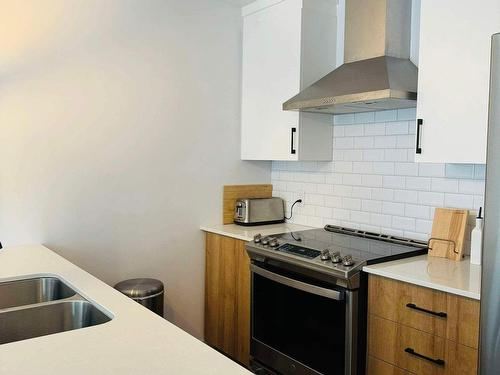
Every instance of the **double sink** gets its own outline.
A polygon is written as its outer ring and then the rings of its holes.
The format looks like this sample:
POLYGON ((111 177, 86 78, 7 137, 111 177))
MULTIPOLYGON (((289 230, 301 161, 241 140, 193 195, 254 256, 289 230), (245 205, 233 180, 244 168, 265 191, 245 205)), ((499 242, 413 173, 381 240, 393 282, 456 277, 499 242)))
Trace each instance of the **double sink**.
POLYGON ((0 345, 13 342, 98 325, 111 321, 111 317, 96 305, 88 301, 57 277, 39 277, 5 282, 0 282, 0 345))

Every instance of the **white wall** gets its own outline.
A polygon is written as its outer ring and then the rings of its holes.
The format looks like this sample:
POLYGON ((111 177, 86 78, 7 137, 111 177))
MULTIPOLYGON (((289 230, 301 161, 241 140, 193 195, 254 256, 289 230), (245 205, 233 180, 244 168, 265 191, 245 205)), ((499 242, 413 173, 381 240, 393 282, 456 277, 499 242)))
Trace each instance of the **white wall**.
POLYGON ((160 278, 166 285, 168 318, 197 336, 202 337, 203 326, 204 246, 199 224, 221 221, 222 184, 270 182, 270 164, 239 161, 239 136, 241 28, 239 6, 223 0, 147 0, 53 0, 21 2, 14 0, 0 0, 0 239, 4 245, 42 243, 110 284, 126 278, 146 276, 160 278))
MULTIPOLYGON (((415 109, 398 110, 334 116, 333 162, 272 162, 272 182, 274 186, 274 195, 283 197, 287 202, 287 208, 295 199, 302 198, 304 203, 295 207, 292 222, 320 227, 326 224, 332 224, 424 240, 428 239, 431 232, 435 207, 452 207, 468 209, 475 214, 479 207, 484 206, 485 165, 414 163, 415 141, 415 109)), ((476 224, 472 213, 470 224, 476 224)))

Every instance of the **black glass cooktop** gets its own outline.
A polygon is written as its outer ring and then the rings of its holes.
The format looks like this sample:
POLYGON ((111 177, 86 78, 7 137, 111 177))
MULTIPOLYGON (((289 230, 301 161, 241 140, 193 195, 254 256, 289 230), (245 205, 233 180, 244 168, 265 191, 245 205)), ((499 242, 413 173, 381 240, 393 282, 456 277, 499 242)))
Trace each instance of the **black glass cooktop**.
POLYGON ((397 259, 427 253, 427 247, 425 242, 394 237, 394 241, 392 241, 390 236, 381 235, 381 238, 363 237, 361 233, 354 233, 354 229, 344 233, 337 231, 330 231, 323 229, 313 229, 309 230, 281 234, 272 236, 280 240, 283 244, 276 249, 276 251, 293 254, 308 259, 312 259, 321 254, 321 250, 326 249, 333 251, 338 252, 342 255, 350 255, 360 261, 364 261, 368 264, 397 259))

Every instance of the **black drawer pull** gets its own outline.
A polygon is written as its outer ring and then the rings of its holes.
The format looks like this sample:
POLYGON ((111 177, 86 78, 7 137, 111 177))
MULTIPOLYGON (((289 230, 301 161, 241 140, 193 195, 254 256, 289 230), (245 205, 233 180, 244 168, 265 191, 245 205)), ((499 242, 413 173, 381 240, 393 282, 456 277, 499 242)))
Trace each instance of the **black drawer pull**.
POLYGON ((423 119, 417 119, 416 136, 416 154, 422 154, 422 150, 420 140, 421 142, 421 138, 420 129, 423 124, 423 119))
POLYGON ((447 317, 447 313, 443 312, 436 312, 419 307, 412 303, 408 303, 407 305, 406 303, 406 307, 423 312, 433 315, 443 318, 445 318, 447 317))
POLYGON ((414 349, 410 348, 406 348, 404 351, 419 358, 429 361, 435 364, 440 366, 444 366, 445 365, 445 361, 441 359, 435 359, 425 356, 414 351, 414 349))
POLYGON ((296 132, 296 128, 294 127, 292 127, 291 130, 291 154, 296 154, 296 149, 294 147, 294 137, 296 132))

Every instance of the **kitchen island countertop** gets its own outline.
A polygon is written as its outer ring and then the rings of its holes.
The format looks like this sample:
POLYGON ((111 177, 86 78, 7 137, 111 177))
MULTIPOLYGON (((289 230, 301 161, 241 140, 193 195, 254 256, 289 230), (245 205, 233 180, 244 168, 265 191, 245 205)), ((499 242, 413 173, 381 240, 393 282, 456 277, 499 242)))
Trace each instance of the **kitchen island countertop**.
POLYGON ((63 374, 84 375, 169 374, 250 374, 250 372, 179 328, 158 316, 45 247, 39 245, 10 247, 0 250, 0 282, 31 277, 52 275, 60 278, 84 297, 102 307, 113 317, 111 321, 97 326, 59 333, 0 345, 0 374, 17 375, 56 375, 63 374))

